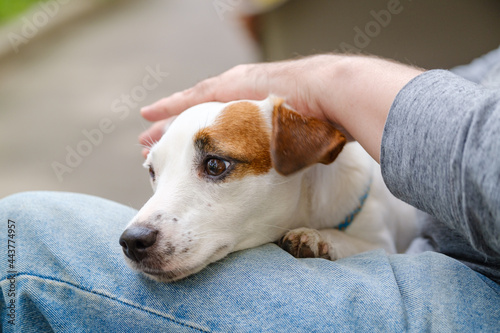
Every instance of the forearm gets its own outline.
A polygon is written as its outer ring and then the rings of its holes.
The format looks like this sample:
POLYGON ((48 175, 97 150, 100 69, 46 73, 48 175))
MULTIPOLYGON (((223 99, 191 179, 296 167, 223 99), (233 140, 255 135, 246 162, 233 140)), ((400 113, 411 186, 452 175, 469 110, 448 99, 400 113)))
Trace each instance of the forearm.
POLYGON ((496 91, 483 88, 445 71, 432 71, 419 76, 404 88, 397 97, 390 112, 383 137, 381 162, 384 178, 390 190, 398 197, 436 217, 451 229, 457 231, 477 249, 484 253, 498 256, 500 252, 500 195, 498 189, 500 174, 500 131, 500 94, 496 91))

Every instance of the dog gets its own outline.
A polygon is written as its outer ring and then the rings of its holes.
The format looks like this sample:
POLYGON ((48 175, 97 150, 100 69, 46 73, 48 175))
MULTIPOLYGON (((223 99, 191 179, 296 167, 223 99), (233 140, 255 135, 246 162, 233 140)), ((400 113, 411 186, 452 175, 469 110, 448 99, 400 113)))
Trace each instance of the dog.
POLYGON ((290 108, 281 98, 271 96, 261 101, 242 100, 228 103, 210 102, 192 107, 180 114, 166 129, 161 139, 152 146, 144 164, 149 171, 154 194, 129 223, 119 240, 127 262, 134 269, 157 281, 170 282, 184 278, 223 258, 232 252, 259 246, 266 243, 275 242, 296 258, 322 258, 334 260, 382 247, 389 253, 403 252, 416 235, 415 209, 392 196, 383 183, 379 165, 355 142, 347 142, 346 137, 330 123, 302 115, 290 108))

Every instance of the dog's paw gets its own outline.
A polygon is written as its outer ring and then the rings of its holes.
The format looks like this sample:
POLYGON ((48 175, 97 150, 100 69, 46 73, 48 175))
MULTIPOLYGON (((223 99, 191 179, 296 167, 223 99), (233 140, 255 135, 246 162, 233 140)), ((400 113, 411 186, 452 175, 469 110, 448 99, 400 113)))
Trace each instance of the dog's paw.
POLYGON ((319 258, 330 259, 328 248, 328 244, 324 242, 318 230, 307 228, 299 228, 290 231, 282 237, 278 244, 279 246, 292 255, 297 258, 319 258))

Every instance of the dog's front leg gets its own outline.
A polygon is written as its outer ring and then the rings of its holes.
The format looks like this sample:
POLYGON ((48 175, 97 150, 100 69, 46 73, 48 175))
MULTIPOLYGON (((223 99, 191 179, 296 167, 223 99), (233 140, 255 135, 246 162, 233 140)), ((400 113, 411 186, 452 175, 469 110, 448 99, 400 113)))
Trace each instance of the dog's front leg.
POLYGON ((378 248, 379 246, 348 235, 345 232, 334 229, 325 229, 319 230, 308 228, 300 228, 289 231, 277 244, 296 258, 322 258, 331 260, 335 260, 378 248))

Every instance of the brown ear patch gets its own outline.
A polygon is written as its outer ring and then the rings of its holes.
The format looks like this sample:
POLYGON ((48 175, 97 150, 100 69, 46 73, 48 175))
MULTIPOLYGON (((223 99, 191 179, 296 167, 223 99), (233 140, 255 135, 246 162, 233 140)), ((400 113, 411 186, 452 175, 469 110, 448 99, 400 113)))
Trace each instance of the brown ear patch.
POLYGON ((277 100, 273 110, 272 123, 273 126, 271 144, 271 153, 273 165, 276 170, 283 175, 287 175, 291 174, 316 163, 330 164, 334 161, 343 148, 346 142, 345 136, 338 130, 328 123, 314 118, 303 116, 296 112, 284 106, 282 100, 277 100))
POLYGON ((231 179, 240 179, 247 175, 259 175, 269 172, 272 166, 270 151, 270 131, 258 106, 249 102, 238 102, 229 105, 218 115, 215 121, 212 125, 202 129, 195 134, 194 140, 198 150, 205 154, 213 154, 220 157, 229 157, 237 162, 229 177, 231 179))

